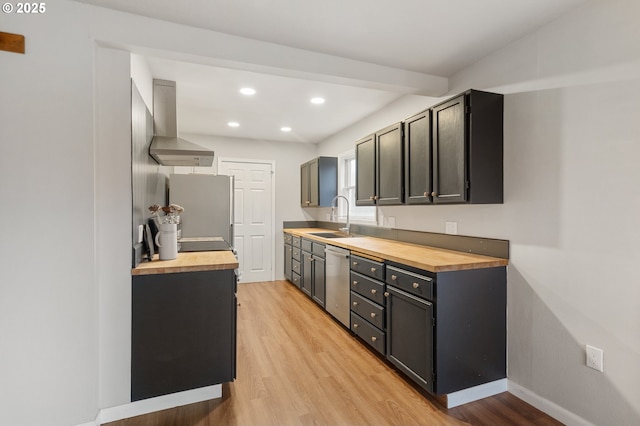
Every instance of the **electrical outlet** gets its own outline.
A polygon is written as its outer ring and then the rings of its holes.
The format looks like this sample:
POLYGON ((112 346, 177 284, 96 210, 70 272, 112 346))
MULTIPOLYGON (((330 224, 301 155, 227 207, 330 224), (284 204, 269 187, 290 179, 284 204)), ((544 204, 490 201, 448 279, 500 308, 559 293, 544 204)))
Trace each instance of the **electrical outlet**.
POLYGON ((387 225, 392 228, 396 226, 396 218, 391 216, 390 216, 386 218, 387 220, 387 225))
POLYGON ((603 350, 586 344, 586 365, 591 368, 603 372, 603 350))
POLYGON ((457 222, 446 221, 445 224, 445 232, 446 234, 457 235, 457 222))

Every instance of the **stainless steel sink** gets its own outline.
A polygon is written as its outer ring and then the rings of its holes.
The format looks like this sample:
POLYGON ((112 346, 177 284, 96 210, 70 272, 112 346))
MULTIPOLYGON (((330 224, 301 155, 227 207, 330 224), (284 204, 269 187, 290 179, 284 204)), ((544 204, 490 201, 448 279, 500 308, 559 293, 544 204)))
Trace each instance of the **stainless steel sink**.
POLYGON ((316 233, 310 233, 310 236, 311 235, 324 238, 346 238, 351 237, 347 234, 346 234, 339 232, 320 232, 316 233))

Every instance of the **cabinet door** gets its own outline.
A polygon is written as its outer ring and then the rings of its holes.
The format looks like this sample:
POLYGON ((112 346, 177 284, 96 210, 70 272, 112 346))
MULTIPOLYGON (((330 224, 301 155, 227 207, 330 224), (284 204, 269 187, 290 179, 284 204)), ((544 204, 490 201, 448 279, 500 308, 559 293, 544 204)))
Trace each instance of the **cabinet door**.
POLYGON ((301 207, 308 207, 311 202, 310 185, 309 178, 309 163, 304 163, 306 164, 301 165, 300 170, 301 195, 301 207))
POLYGON ((431 202, 432 182, 431 147, 431 134, 430 111, 425 111, 406 120, 404 124, 404 135, 405 195, 407 204, 427 204, 431 202))
POLYGON ((468 185, 467 148, 466 97, 462 95, 433 108, 433 197, 435 203, 466 202, 468 185))
POLYGON ((284 247, 284 274, 286 279, 290 281, 292 281, 292 274, 291 276, 292 268, 292 252, 293 250, 291 245, 285 244, 284 247))
POLYGON ((383 205, 402 204, 403 200, 403 154, 402 131, 402 123, 397 123, 382 130, 376 133, 376 185, 377 189, 376 196, 376 204, 383 205))
POLYGON ((375 174, 376 163, 375 162, 375 134, 362 139, 356 143, 356 205, 361 206, 370 206, 375 205, 376 183, 375 174))
POLYGON ((391 286, 387 286, 387 299, 386 303, 387 319, 386 323, 387 339, 387 357, 389 361, 419 384, 423 388, 429 391, 433 391, 433 305, 428 301, 418 298, 391 286))
POLYGON ((314 256, 312 261, 313 267, 313 276, 312 297, 314 301, 315 301, 323 307, 325 306, 325 286, 326 282, 325 271, 325 260, 322 258, 314 256))
POLYGON ((311 254, 307 252, 302 252, 302 256, 303 260, 302 263, 301 290, 309 296, 311 296, 312 292, 313 263, 313 259, 311 254))
POLYGON ((308 172, 309 202, 308 206, 314 207, 319 205, 319 172, 318 161, 317 159, 308 163, 308 172))

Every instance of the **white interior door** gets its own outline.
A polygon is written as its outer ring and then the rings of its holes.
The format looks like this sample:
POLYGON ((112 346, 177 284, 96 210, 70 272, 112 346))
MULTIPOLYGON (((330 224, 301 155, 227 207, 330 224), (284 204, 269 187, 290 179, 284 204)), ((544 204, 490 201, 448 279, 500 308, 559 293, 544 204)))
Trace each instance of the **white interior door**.
POLYGON ((238 253, 239 265, 239 282, 250 282, 269 281, 274 279, 274 239, 273 184, 274 164, 270 162, 260 162, 225 159, 220 159, 218 174, 234 176, 234 246, 238 253))

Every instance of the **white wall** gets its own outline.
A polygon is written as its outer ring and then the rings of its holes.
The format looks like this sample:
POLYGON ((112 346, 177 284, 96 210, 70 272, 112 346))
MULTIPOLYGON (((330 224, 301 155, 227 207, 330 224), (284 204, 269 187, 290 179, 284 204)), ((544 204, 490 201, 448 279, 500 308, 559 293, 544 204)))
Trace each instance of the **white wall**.
POLYGON ((57 3, 43 15, 2 15, 2 31, 24 34, 26 38, 26 55, 0 51, 0 198, 4 206, 0 214, 3 230, 0 240, 0 365, 0 423, 10 425, 67 425, 80 423, 95 418, 98 407, 98 289, 96 285, 94 183, 93 46, 82 20, 66 26, 75 6, 64 2, 57 3))
MULTIPOLYGON (((508 239, 512 243, 508 276, 508 379, 525 388, 528 397, 534 394, 550 402, 551 409, 569 423, 575 419, 568 412, 595 424, 640 424, 640 291, 636 271, 640 256, 640 200, 637 187, 640 177, 637 160, 640 156, 640 96, 640 3, 632 1, 592 2, 495 53, 451 78, 452 95, 471 88, 505 92, 505 201, 503 205, 477 206, 403 206, 380 208, 385 216, 395 216, 397 228, 444 232, 444 221, 457 221, 459 234, 508 239), (604 374, 585 367, 585 343, 604 349, 604 374)), ((324 144, 318 150, 325 155, 338 153, 355 140, 352 127, 324 144)), ((394 121, 359 124, 357 130, 364 135, 394 121)), ((408 113, 396 104, 376 116, 390 118, 408 113)))

